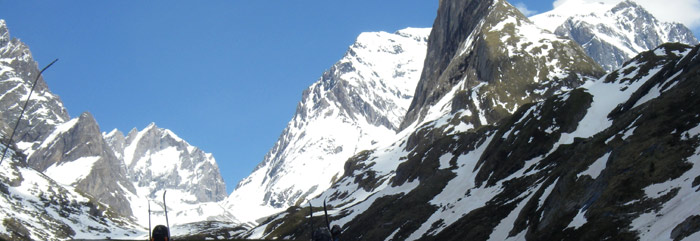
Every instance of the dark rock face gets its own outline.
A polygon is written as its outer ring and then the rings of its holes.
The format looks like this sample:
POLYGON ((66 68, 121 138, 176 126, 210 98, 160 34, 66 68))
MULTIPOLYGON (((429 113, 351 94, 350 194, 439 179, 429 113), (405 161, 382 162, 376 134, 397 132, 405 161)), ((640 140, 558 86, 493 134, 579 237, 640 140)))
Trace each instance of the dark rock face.
MULTIPOLYGON (((416 89, 415 97, 401 126, 405 128, 414 123, 420 124, 433 118, 424 119, 436 108, 446 108, 435 105, 445 98, 453 98, 449 92, 460 93, 458 90, 466 91, 467 100, 459 99, 461 103, 472 101, 473 105, 452 105, 465 111, 472 112, 471 116, 478 120, 470 121, 471 125, 478 126, 496 122, 502 118, 511 114, 521 105, 545 99, 558 91, 577 87, 589 77, 600 77, 604 71, 573 41, 555 36, 538 29, 525 17, 507 2, 500 1, 442 1, 428 44, 428 51, 421 79, 416 89)), ((452 109, 453 114, 460 109, 452 109)))
POLYGON ((408 113, 402 125, 403 128, 419 119, 419 114, 421 107, 429 105, 437 101, 451 86, 449 83, 441 83, 440 77, 448 66, 463 41, 475 31, 477 31, 479 21, 484 18, 489 13, 488 9, 493 4, 493 0, 487 1, 441 1, 438 10, 438 16, 434 22, 432 31, 428 39, 428 50, 421 78, 416 89, 416 93, 409 108, 408 113))
POLYGON ((696 232, 700 231, 700 215, 694 215, 687 218, 681 223, 674 228, 671 233, 671 238, 675 241, 681 240, 696 232))

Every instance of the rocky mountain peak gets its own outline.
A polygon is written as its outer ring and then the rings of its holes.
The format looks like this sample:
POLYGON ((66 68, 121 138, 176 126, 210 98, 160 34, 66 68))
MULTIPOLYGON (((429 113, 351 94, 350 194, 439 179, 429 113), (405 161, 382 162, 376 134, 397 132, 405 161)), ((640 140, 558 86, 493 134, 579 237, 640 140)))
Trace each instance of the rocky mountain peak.
POLYGON ((228 206, 242 221, 251 221, 283 210, 319 193, 329 187, 343 172, 344 162, 351 156, 363 150, 377 145, 396 133, 412 97, 425 58, 427 39, 430 29, 408 28, 391 33, 383 32, 373 32, 361 33, 342 58, 322 74, 321 78, 304 91, 294 116, 283 131, 278 140, 250 176, 242 180, 227 200, 228 206))
POLYGON ((686 27, 678 23, 661 22, 639 4, 630 0, 621 1, 616 4, 604 3, 587 3, 583 1, 574 0, 565 2, 551 11, 530 17, 537 25, 553 32, 558 35, 569 37, 581 45, 589 55, 607 71, 611 71, 620 67, 623 63, 641 52, 649 50, 668 42, 676 42, 693 45, 698 43, 692 32, 686 27))
POLYGON ((103 138, 96 120, 90 113, 86 112, 77 117, 57 126, 40 144, 36 145, 35 149, 28 158, 28 163, 37 170, 44 172, 48 176, 62 184, 74 186, 79 189, 94 196, 100 201, 108 205, 116 212, 126 216, 131 216, 131 210, 129 202, 124 197, 130 192, 136 192, 133 186, 127 179, 126 168, 123 164, 114 154, 103 138))
MULTIPOLYGON (((97 226, 101 235, 91 237, 111 236, 110 231, 120 228, 105 229, 114 221, 129 220, 119 225, 131 225, 135 219, 143 228, 148 201, 153 201, 155 192, 163 193, 166 189, 178 196, 169 205, 173 204, 171 224, 179 224, 207 220, 215 216, 234 222, 234 218, 214 202, 226 197, 226 188, 216 163, 212 155, 190 145, 169 130, 158 128, 153 122, 141 132, 134 128, 127 137, 117 129, 103 134, 96 120, 90 113, 86 112, 71 120, 57 95, 51 93, 43 79, 39 78, 14 139, 18 147, 27 157, 27 164, 37 171, 26 172, 33 177, 40 173, 41 177, 26 183, 39 186, 21 192, 20 196, 30 198, 33 206, 60 206, 45 210, 58 210, 56 217, 66 218, 74 213, 91 212, 79 221, 93 226, 87 227, 77 223, 75 218, 63 219, 72 228, 79 227, 87 230, 74 230, 79 233, 95 232, 97 226), (78 206, 75 199, 60 197, 52 200, 56 191, 60 192, 69 187, 81 193, 79 199, 90 198, 91 208, 78 206), (99 216, 94 203, 102 209, 107 209, 110 217, 99 216), (126 156, 124 150, 130 148, 128 158, 130 166, 125 163, 126 156), (95 226, 87 218, 103 224, 95 226)), ((28 47, 17 39, 11 38, 4 21, 0 20, 0 113, 0 135, 8 134, 7 126, 14 126, 39 70, 28 47)), ((69 234, 60 234, 70 228, 51 224, 52 220, 43 223, 14 215, 13 223, 0 221, 0 239, 3 239, 6 228, 13 231, 15 227, 43 226, 47 230, 38 230, 47 237, 34 239, 56 240, 51 234, 59 233, 59 239, 76 238, 69 234)), ((11 202, 12 209, 24 215, 37 210, 23 211, 18 205, 26 202, 11 202)), ((16 196, 15 190, 6 190, 0 182, 0 196, 16 196)), ((51 215, 44 211, 38 215, 42 218, 52 219, 51 215)), ((8 207, 4 201, 0 200, 3 207, 8 207)), ((128 226, 132 230, 141 228, 128 226)))
POLYGON ((119 139, 119 134, 115 133, 110 140, 114 140, 111 147, 116 153, 121 153, 129 174, 129 178, 140 191, 140 195, 155 197, 156 192, 166 189, 179 189, 191 196, 181 198, 191 203, 198 202, 222 201, 226 196, 225 186, 217 165, 212 155, 204 152, 198 148, 192 146, 169 130, 161 128, 152 123, 141 131, 133 130, 128 134, 123 143, 119 139))
POLYGON ((485 18, 494 2, 493 0, 483 1, 473 0, 475 1, 463 1, 447 3, 439 2, 442 7, 438 8, 438 16, 434 22, 432 30, 428 39, 428 50, 420 80, 407 114, 401 126, 402 129, 419 119, 421 115, 422 107, 434 103, 448 87, 442 84, 425 80, 436 80, 444 71, 458 50, 462 42, 478 28, 481 20, 485 18))
MULTIPOLYGON (((3 218, 0 234, 0 240, 16 240, 20 241, 41 240, 60 240, 79 239, 103 236, 143 236, 139 227, 126 217, 118 215, 101 201, 74 187, 60 183, 35 169, 27 167, 25 162, 20 155, 14 155, 22 150, 10 148, 8 152, 12 158, 5 158, 0 169, 0 214, 3 218)), ((68 173, 73 173, 82 167, 78 165, 64 170, 68 173)), ((0 144, 0 148, 4 148, 4 144, 0 144)))
POLYGON ((105 140, 108 145, 119 159, 123 161, 123 152, 120 150, 123 150, 126 143, 126 138, 122 132, 116 129, 114 129, 108 133, 103 133, 103 136, 105 140))
MULTIPOLYGON (((0 109, 4 110, 0 117, 6 125, 13 127, 19 116, 23 105, 19 104, 25 102, 30 91, 35 78, 39 71, 37 63, 33 60, 29 48, 19 40, 11 37, 4 20, 0 26, 0 94, 0 109)), ((24 114, 34 118, 23 118, 20 123, 15 138, 20 148, 31 153, 31 147, 43 138, 57 125, 70 119, 59 97, 50 92, 42 77, 40 77, 24 114)))
POLYGON ((465 121, 465 125, 475 127, 497 121, 501 118, 510 114, 523 104, 543 99, 560 90, 573 88, 583 83, 586 78, 603 75, 602 69, 584 53, 578 44, 568 39, 559 37, 540 29, 506 1, 497 1, 458 1, 441 7, 428 43, 428 56, 411 106, 402 125, 403 128, 435 119, 451 112, 455 113, 461 110, 470 113, 471 119, 465 121))
POLYGON ((9 31, 6 25, 6 23, 4 19, 0 19, 0 46, 5 46, 10 40, 10 36, 9 31))

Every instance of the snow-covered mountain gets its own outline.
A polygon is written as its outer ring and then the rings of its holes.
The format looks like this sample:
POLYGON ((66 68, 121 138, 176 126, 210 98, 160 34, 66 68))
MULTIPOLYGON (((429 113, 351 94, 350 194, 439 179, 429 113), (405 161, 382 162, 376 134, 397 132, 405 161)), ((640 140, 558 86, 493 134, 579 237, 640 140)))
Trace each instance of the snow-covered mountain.
MULTIPOLYGON (((84 227, 79 224, 92 225, 86 218, 100 218, 102 225, 111 225, 118 229, 144 231, 148 223, 148 205, 150 200, 154 220, 163 220, 162 195, 167 189, 170 220, 175 232, 185 223, 208 221, 222 221, 215 225, 223 227, 231 227, 238 223, 218 202, 226 198, 225 185, 213 156, 189 144, 175 135, 172 131, 151 125, 141 132, 134 130, 126 137, 120 132, 103 133, 94 117, 86 112, 71 120, 57 95, 52 94, 45 82, 40 77, 13 141, 9 136, 29 92, 31 85, 39 70, 27 46, 17 39, 11 39, 4 20, 0 20, 0 116, 0 133, 3 137, 2 143, 14 143, 22 153, 17 155, 26 165, 21 173, 4 173, 2 177, 11 180, 18 175, 40 176, 41 180, 33 179, 35 186, 21 189, 27 199, 42 199, 34 205, 48 205, 54 201, 43 199, 47 191, 66 193, 66 197, 60 197, 57 209, 76 209, 75 213, 82 212, 81 205, 92 205, 88 215, 97 216, 96 206, 111 214, 104 217, 79 217, 70 219, 71 227, 84 227)), ((56 237, 60 239, 83 237, 74 233, 63 234, 64 226, 50 224, 50 220, 44 223, 24 218, 21 222, 31 223, 32 227, 44 226, 44 231, 30 231, 34 240, 38 234, 49 234, 48 239, 56 237)), ((8 200, 3 205, 12 211, 23 212, 20 206, 27 203, 8 200)), ((17 222, 1 221, 0 230, 16 230, 17 222)), ((98 227, 90 237, 124 236, 104 232, 100 235, 100 230, 112 230, 98 227)), ((208 226, 209 223, 190 225, 184 228, 208 226)))
POLYGON ((454 19, 438 17, 435 21, 428 46, 429 50, 423 71, 415 95, 401 127, 411 129, 419 128, 423 123, 452 115, 454 119, 446 119, 450 124, 463 123, 455 131, 471 129, 496 122, 505 117, 510 115, 522 105, 547 98, 556 92, 574 88, 580 85, 587 79, 601 76, 604 72, 575 42, 540 29, 506 1, 498 0, 480 4, 473 14, 465 14, 463 9, 478 6, 459 5, 442 8, 444 15, 461 14, 454 19))
POLYGON ((376 146, 395 134, 411 101, 414 90, 421 73, 429 29, 407 28, 394 33, 378 32, 361 33, 344 57, 323 74, 321 78, 304 92, 295 114, 273 147, 249 177, 243 179, 226 201, 227 208, 241 220, 250 221, 284 210, 324 191, 342 175, 346 159, 360 151, 376 146))
POLYGON ((134 186, 127 178, 127 171, 122 161, 116 157, 102 137, 99 127, 93 116, 88 113, 84 113, 79 117, 62 123, 29 154, 28 163, 35 169, 43 173, 60 183, 73 186, 95 197, 99 201, 109 205, 114 211, 127 217, 132 214, 129 201, 124 198, 128 193, 135 192, 134 186))
MULTIPOLYGON (((146 235, 145 230, 140 228, 130 220, 115 213, 105 205, 71 185, 65 185, 55 181, 46 175, 28 166, 22 155, 11 148, 0 166, 0 216, 2 224, 0 228, 0 240, 52 240, 89 239, 110 237, 119 238, 129 238, 142 237, 146 235)), ((83 168, 79 165, 75 165, 67 172, 76 171, 83 168)), ((0 148, 4 149, 5 145, 0 144, 0 148)))
POLYGON ((676 42, 693 45, 699 44, 697 40, 689 29, 680 23, 661 22, 641 6, 633 1, 629 0, 624 0, 617 3, 595 2, 590 2, 583 0, 569 0, 552 10, 529 18, 539 26, 561 36, 568 36, 580 44, 592 58, 598 62, 607 72, 617 69, 625 62, 641 52, 649 50, 668 42, 676 42))
MULTIPOLYGON (((4 133, 9 137, 11 130, 5 129, 14 127, 22 109, 24 103, 32 87, 33 82, 39 72, 37 64, 33 59, 29 47, 19 40, 11 37, 5 21, 0 18, 0 111, 0 122, 4 133)), ((48 135, 58 124, 68 121, 70 118, 59 97, 50 92, 44 80, 40 77, 25 111, 25 117, 21 120, 14 138, 22 150, 28 150, 48 135)))
MULTIPOLYGON (((222 201, 226 196, 226 188, 218 167, 213 155, 191 145, 169 130, 157 127, 154 122, 141 131, 132 129, 126 137, 116 129, 108 133, 102 133, 110 148, 125 166, 128 179, 136 190, 127 196, 135 217, 143 225, 147 225, 147 213, 149 200, 154 204, 162 205, 162 197, 163 191, 167 190, 170 198, 168 204, 171 224, 182 224, 212 219, 235 220, 217 202, 222 201)), ((164 214, 161 207, 157 215, 164 219, 164 214)))
MULTIPOLYGON (((341 240, 694 240, 700 238, 699 192, 700 178, 700 99, 697 91, 700 87, 700 46, 692 47, 680 44, 666 44, 637 56, 619 69, 599 78, 584 78, 599 71, 590 58, 564 68, 569 55, 584 55, 578 46, 559 53, 551 46, 536 48, 554 42, 550 34, 536 29, 504 0, 443 0, 429 40, 424 70, 411 107, 415 114, 406 117, 404 128, 394 143, 386 143, 353 156, 346 162, 344 173, 330 188, 309 201, 317 207, 327 198, 331 223, 342 226, 341 240), (501 93, 471 93, 489 85, 517 85, 507 90, 510 95, 526 96, 532 85, 543 93, 527 103, 510 102, 506 99, 481 106, 481 112, 473 111, 479 100, 492 99, 501 93), (548 49, 559 56, 539 62, 524 62, 520 59, 535 59, 548 49), (544 72, 539 79, 525 78, 526 82, 515 76, 532 69, 544 72), (512 111, 498 116, 484 113, 516 104, 512 111), (573 81, 556 74, 563 68, 567 75, 581 78, 573 81), (456 92, 451 89, 465 86, 469 81, 482 82, 456 92), (503 64, 511 61, 519 71, 507 71, 503 64), (477 120, 480 115, 488 120, 475 125, 477 120), (519 48, 528 50, 509 54, 519 48), (472 58, 459 57, 474 53, 472 58), (488 72, 491 67, 501 71, 488 72)), ((286 239, 307 239, 310 235, 313 223, 318 227, 324 225, 322 208, 312 209, 314 220, 310 220, 309 208, 299 205, 267 219, 244 236, 286 239)))

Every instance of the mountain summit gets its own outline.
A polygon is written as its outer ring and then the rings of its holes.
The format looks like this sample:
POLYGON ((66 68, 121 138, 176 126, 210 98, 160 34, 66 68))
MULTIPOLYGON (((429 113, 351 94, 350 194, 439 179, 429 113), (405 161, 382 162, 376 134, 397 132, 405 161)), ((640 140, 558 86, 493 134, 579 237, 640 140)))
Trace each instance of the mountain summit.
POLYGON ((402 126, 404 128, 434 120, 447 114, 465 110, 471 118, 464 124, 476 127, 495 122, 511 113, 524 104, 543 99, 560 90, 573 88, 583 83, 587 77, 600 77, 603 73, 602 69, 586 55, 579 45, 567 38, 563 38, 542 30, 535 25, 506 1, 483 1, 478 4, 472 1, 458 1, 440 8, 429 39, 426 61, 415 95, 402 126))
POLYGON ((582 46, 588 55, 598 62, 607 72, 617 69, 626 61, 640 53, 654 48, 664 43, 673 42, 695 45, 699 42, 687 27, 679 23, 671 23, 659 21, 645 9, 634 1, 625 0, 615 4, 600 2, 592 3, 582 0, 569 0, 552 10, 529 18, 538 25, 558 35, 570 37, 582 46))
POLYGON ((91 114, 86 112, 73 119, 69 117, 58 96, 51 92, 43 78, 39 78, 13 141, 8 139, 39 70, 27 46, 17 39, 10 37, 5 21, 0 19, 0 129, 0 136, 4 143, 11 143, 13 159, 2 162, 7 171, 0 172, 0 179, 11 186, 0 185, 0 204, 6 209, 14 211, 8 219, 0 220, 0 239, 7 237, 12 240, 51 240, 81 238, 99 238, 119 236, 144 236, 148 223, 148 204, 153 203, 153 217, 162 217, 162 194, 167 190, 169 194, 170 222, 175 225, 201 221, 224 220, 230 223, 238 222, 217 203, 226 197, 225 186, 214 157, 180 139, 170 130, 159 128, 153 124, 142 131, 133 130, 126 138, 121 132, 102 133, 96 119, 91 114))
POLYGON ((251 221, 287 209, 321 193, 343 174, 345 160, 361 151, 378 145, 388 137, 395 135, 409 104, 421 71, 430 29, 407 28, 394 33, 372 32, 360 34, 354 44, 350 46, 343 58, 326 71, 318 81, 304 91, 294 116, 264 159, 248 177, 241 181, 227 200, 227 206, 240 220, 251 221))
MULTIPOLYGON (((38 65, 34 60, 28 46, 16 38, 12 38, 6 24, 5 20, 0 19, 0 94, 0 109, 4 111, 0 115, 0 123, 6 127, 14 127, 23 105, 18 104, 26 101, 34 80, 39 71, 38 65)), ((24 115, 33 118, 23 118, 20 122, 15 138, 20 148, 31 152, 32 147, 48 135, 58 124, 68 121, 70 118, 59 97, 50 91, 44 79, 40 76, 24 115)), ((5 132, 8 137, 11 133, 5 132)))

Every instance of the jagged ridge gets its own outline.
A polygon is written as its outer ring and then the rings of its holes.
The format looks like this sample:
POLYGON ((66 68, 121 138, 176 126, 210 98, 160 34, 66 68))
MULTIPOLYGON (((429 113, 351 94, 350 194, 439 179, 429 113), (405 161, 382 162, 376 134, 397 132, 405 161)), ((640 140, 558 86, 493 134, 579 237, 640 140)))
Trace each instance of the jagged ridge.
POLYGON ((621 67, 623 63, 641 52, 649 50, 668 42, 677 42, 692 45, 697 45, 698 41, 687 27, 679 23, 661 22, 641 6, 633 1, 625 0, 615 4, 609 4, 601 2, 595 3, 588 3, 578 0, 569 0, 553 10, 531 17, 536 24, 558 35, 570 37, 584 48, 587 54, 600 64, 607 71, 612 71, 621 67))

